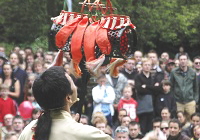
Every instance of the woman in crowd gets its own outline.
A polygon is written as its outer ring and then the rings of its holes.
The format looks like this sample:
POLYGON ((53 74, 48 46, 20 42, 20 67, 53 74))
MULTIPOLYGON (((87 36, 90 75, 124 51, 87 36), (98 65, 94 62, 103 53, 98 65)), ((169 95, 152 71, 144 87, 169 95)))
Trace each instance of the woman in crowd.
POLYGON ((7 63, 4 63, 2 67, 3 67, 3 71, 0 79, 0 83, 5 84, 9 86, 9 91, 10 89, 9 95, 10 97, 16 100, 19 97, 20 93, 20 83, 18 79, 14 77, 14 76, 10 62, 5 62, 7 63))
POLYGON ((186 114, 184 112, 180 111, 177 112, 177 117, 180 122, 182 126, 182 129, 184 129, 190 126, 190 122, 187 121, 186 114))

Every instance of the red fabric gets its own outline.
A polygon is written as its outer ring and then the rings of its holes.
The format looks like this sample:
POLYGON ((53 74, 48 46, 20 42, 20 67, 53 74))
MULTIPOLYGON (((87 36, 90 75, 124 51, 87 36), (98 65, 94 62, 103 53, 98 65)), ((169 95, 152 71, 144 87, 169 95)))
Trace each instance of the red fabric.
POLYGON ((96 59, 95 52, 95 43, 96 35, 96 31, 99 26, 99 21, 97 21, 93 23, 88 26, 85 32, 84 39, 84 51, 86 59, 86 62, 89 62, 96 59))
POLYGON ((0 122, 3 122, 4 119, 3 119, 6 114, 11 114, 15 116, 16 114, 16 108, 14 100, 10 98, 8 98, 5 100, 2 98, 0 98, 0 122))
POLYGON ((109 41, 107 33, 108 33, 107 29, 103 28, 102 25, 107 21, 104 19, 102 19, 102 24, 101 22, 100 28, 97 29, 96 36, 96 42, 100 49, 103 54, 108 55, 111 53, 112 46, 111 45, 110 41, 109 41))
POLYGON ((63 48, 66 43, 66 41, 67 41, 69 37, 76 28, 81 19, 82 18, 75 18, 75 19, 69 22, 59 30, 60 31, 56 34, 55 39, 56 37, 56 46, 59 48, 63 48))
POLYGON ((73 34, 71 42, 71 52, 72 58, 74 63, 79 64, 82 58, 82 53, 81 49, 84 33, 85 32, 87 25, 88 27, 88 17, 84 17, 78 24, 77 28, 76 29, 73 34))
POLYGON ((137 101, 132 98, 130 100, 120 99, 118 106, 118 111, 123 108, 124 109, 126 109, 127 113, 131 118, 133 120, 138 122, 138 118, 136 112, 138 105, 137 101))

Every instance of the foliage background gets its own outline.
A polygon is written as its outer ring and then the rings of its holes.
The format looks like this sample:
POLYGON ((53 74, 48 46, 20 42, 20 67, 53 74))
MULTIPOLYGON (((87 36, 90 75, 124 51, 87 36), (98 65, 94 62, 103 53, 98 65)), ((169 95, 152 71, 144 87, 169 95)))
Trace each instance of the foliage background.
MULTIPOLYGON (((178 51, 178 47, 183 45, 191 57, 195 56, 200 54, 200 0, 128 0, 111 0, 113 5, 118 10, 114 13, 129 15, 132 21, 137 27, 138 43, 137 48, 141 50, 146 53, 151 49, 155 49, 159 54, 164 51, 170 52, 171 58, 178 51)), ((57 47, 55 47, 49 32, 52 24, 50 18, 58 15, 63 8, 63 1, 53 0, 0 0, 0 45, 6 46, 9 50, 13 47, 17 45, 21 47, 31 46, 36 51, 40 46, 44 49, 54 50, 57 47)), ((79 0, 73 0, 73 11, 79 12, 81 5, 77 4, 81 1, 79 0)), ((105 4, 105 0, 101 1, 105 4)), ((87 12, 87 7, 84 11, 87 12)))

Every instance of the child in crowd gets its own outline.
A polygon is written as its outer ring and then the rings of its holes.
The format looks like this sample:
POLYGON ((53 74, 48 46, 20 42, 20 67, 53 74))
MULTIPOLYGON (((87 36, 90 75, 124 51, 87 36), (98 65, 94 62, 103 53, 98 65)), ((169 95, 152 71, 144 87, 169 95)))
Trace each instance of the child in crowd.
POLYGON ((118 107, 118 111, 123 108, 126 109, 128 116, 130 116, 131 120, 134 121, 138 121, 137 115, 136 114, 136 110, 138 105, 137 101, 132 98, 132 93, 133 95, 132 88, 130 85, 126 85, 128 86, 125 86, 122 92, 123 95, 119 102, 118 107))
POLYGON ((157 96, 156 98, 155 107, 156 115, 160 117, 161 114, 161 110, 165 107, 167 107, 169 110, 171 114, 171 116, 172 118, 176 116, 176 110, 177 110, 175 99, 173 95, 170 91, 171 87, 171 84, 169 80, 163 80, 162 83, 162 93, 157 96))
POLYGON ((114 89, 110 86, 106 84, 107 80, 105 75, 102 75, 97 78, 98 85, 93 88, 92 91, 92 95, 94 103, 94 108, 93 113, 98 112, 103 112, 103 113, 106 117, 109 125, 112 126, 112 117, 114 114, 113 101, 114 103, 115 98, 115 94, 114 89))
POLYGON ((28 92, 27 97, 27 101, 28 99, 29 103, 30 101, 33 107, 34 108, 41 109, 41 108, 37 102, 36 101, 33 95, 32 90, 28 92))
POLYGON ((9 95, 9 86, 5 84, 1 84, 0 87, 0 98, 1 96, 0 101, 0 124, 3 124, 3 120, 5 119, 3 119, 6 114, 11 114, 15 116, 16 114, 16 106, 17 108, 15 101, 13 99, 9 98, 8 93, 9 95))

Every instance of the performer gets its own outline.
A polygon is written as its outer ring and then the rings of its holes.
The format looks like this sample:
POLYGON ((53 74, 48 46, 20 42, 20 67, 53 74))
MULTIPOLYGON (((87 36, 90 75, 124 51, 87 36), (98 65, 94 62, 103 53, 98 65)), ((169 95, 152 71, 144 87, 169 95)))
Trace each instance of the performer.
POLYGON ((44 109, 44 113, 40 116, 38 120, 32 121, 24 130, 20 136, 18 140, 57 140, 55 139, 64 140, 68 139, 71 140, 96 140, 94 139, 103 140, 111 140, 112 138, 98 129, 88 125, 83 125, 77 122, 71 117, 70 112, 70 108, 77 100, 77 89, 72 80, 70 76, 65 72, 63 67, 59 66, 53 66, 48 69, 39 77, 35 81, 33 85, 33 93, 38 104, 44 109))

